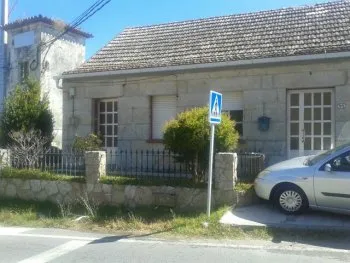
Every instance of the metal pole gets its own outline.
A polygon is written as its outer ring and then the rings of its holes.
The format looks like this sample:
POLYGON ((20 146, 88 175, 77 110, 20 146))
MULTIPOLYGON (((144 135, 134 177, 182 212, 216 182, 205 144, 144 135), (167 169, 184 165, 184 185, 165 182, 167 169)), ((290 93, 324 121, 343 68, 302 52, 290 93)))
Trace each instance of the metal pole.
MULTIPOLYGON (((9 10, 8 4, 8 0, 2 0, 1 7, 2 7, 1 20, 1 26, 8 24, 9 10)), ((2 43, 7 44, 7 32, 4 30, 2 30, 2 43)))
POLYGON ((0 77, 0 111, 2 111, 4 98, 6 97, 7 89, 7 76, 6 78, 7 72, 7 40, 7 33, 3 28, 8 22, 9 11, 8 4, 8 0, 2 0, 1 3, 1 21, 0 38, 0 51, 1 49, 0 58, 0 68, 1 72, 0 77))
POLYGON ((212 182, 212 175, 213 163, 214 145, 214 144, 215 125, 211 123, 210 145, 209 162, 209 166, 208 183, 207 208, 207 216, 210 217, 211 203, 212 182))

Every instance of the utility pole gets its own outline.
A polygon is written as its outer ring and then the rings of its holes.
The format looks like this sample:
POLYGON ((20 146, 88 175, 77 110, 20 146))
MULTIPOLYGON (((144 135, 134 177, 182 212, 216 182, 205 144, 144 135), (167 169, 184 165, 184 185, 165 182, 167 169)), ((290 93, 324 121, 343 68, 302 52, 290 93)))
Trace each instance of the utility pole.
POLYGON ((7 87, 7 78, 8 72, 7 65, 8 67, 7 58, 7 44, 8 40, 7 33, 3 28, 8 22, 9 12, 8 0, 1 0, 1 19, 0 40, 0 93, 0 110, 2 113, 4 98, 6 97, 7 87))

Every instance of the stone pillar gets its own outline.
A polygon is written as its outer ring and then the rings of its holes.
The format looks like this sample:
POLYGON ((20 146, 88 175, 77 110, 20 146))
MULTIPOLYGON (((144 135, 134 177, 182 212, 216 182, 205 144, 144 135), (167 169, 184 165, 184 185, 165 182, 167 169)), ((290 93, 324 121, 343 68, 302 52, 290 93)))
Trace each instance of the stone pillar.
POLYGON ((106 152, 102 151, 87 151, 89 152, 85 152, 85 160, 86 172, 85 170, 86 178, 86 183, 90 184, 94 184, 97 183, 100 177, 106 175, 106 152))
POLYGON ((214 181, 214 185, 215 189, 222 190, 233 190, 237 180, 237 154, 235 153, 217 153, 215 156, 215 160, 214 181))

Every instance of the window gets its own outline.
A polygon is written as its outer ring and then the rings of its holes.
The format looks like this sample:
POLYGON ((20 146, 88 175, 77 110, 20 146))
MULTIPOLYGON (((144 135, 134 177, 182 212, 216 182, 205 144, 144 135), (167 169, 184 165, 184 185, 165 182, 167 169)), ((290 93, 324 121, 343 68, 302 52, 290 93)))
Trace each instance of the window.
POLYGON ((235 121, 235 128, 238 132, 240 136, 243 136, 243 110, 231 110, 227 113, 229 113, 230 119, 235 121))
POLYGON ((29 32, 25 32, 17 34, 13 36, 13 44, 15 48, 19 48, 26 47, 33 45, 35 40, 35 32, 33 31, 27 31, 29 32))
POLYGON ((166 122, 176 117, 176 106, 177 102, 176 100, 176 96, 153 96, 151 101, 152 105, 152 125, 151 130, 152 138, 150 139, 162 139, 163 137, 163 127, 166 122))
POLYGON ((240 136, 243 136, 243 105, 242 100, 243 102, 242 96, 242 92, 223 92, 223 112, 225 112, 229 114, 230 118, 236 122, 235 128, 239 133, 240 136))
POLYGON ((20 62, 19 65, 19 77, 20 81, 23 81, 28 78, 29 74, 29 66, 28 61, 23 61, 25 62, 20 62))
POLYGON ((350 172, 350 152, 346 152, 335 158, 330 162, 333 171, 344 172, 350 172))
POLYGON ((104 100, 99 100, 97 104, 98 118, 98 131, 103 137, 103 144, 105 148, 117 147, 118 143, 118 104, 116 99, 108 99, 104 100))

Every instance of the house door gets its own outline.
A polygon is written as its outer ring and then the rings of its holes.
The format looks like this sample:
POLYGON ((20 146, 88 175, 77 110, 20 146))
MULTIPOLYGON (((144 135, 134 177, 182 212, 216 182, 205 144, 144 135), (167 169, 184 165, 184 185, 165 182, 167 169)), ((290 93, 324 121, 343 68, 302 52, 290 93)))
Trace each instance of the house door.
POLYGON ((333 89, 313 89, 311 90, 293 90, 288 93, 288 104, 287 108, 288 122, 288 157, 291 158, 300 156, 316 154, 322 151, 332 148, 334 144, 334 124, 333 89))
POLYGON ((99 132, 102 136, 103 140, 103 147, 107 154, 107 170, 110 171, 117 168, 115 168, 117 161, 117 157, 118 135, 118 103, 116 99, 104 99, 98 101, 98 128, 99 132))
POLYGON ((103 138, 103 147, 107 152, 116 149, 118 142, 118 105, 116 99, 105 99, 98 102, 98 129, 103 138))

